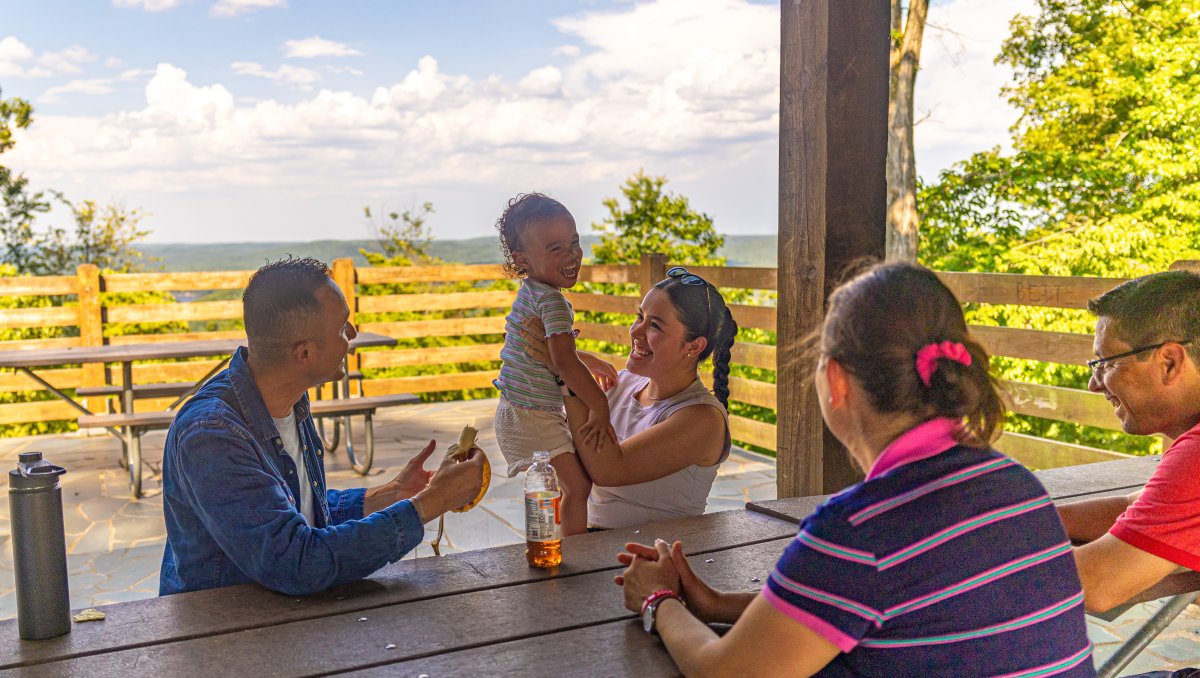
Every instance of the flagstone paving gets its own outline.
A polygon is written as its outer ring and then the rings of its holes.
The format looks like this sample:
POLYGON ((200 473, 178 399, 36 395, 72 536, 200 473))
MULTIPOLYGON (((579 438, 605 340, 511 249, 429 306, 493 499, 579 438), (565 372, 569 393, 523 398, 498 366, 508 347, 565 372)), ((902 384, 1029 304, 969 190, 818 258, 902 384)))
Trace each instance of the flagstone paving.
MULTIPOLYGON (((144 498, 133 501, 125 472, 117 466, 120 446, 110 435, 62 435, 0 440, 0 464, 5 471, 15 467, 18 452, 39 450, 51 461, 70 469, 63 478, 64 514, 72 608, 76 609, 155 596, 165 534, 162 516, 160 469, 164 432, 146 434, 142 448, 145 458, 144 498)), ((494 473, 488 494, 478 507, 467 513, 447 513, 441 550, 443 554, 523 542, 522 477, 510 479, 502 476, 492 423, 496 400, 480 400, 415 405, 380 411, 376 419, 376 461, 368 476, 359 476, 350 467, 341 448, 325 458, 330 488, 370 487, 388 481, 429 438, 437 439, 440 450, 456 440, 464 424, 474 424, 479 430, 479 445, 492 455, 494 473)), ((775 499, 775 465, 772 459, 736 448, 720 470, 708 501, 708 512, 742 509, 747 501, 775 499)), ((1200 612, 1193 605, 1121 674, 1200 665, 1200 612)), ((1159 605, 1148 603, 1134 607, 1110 624, 1089 619, 1089 634, 1099 661, 1108 657, 1159 605)), ((8 501, 0 501, 0 620, 16 615, 8 501)), ((426 540, 405 558, 433 557, 430 541, 436 536, 437 521, 426 526, 426 540)), ((7 495, 7 472, 0 482, 7 495)))

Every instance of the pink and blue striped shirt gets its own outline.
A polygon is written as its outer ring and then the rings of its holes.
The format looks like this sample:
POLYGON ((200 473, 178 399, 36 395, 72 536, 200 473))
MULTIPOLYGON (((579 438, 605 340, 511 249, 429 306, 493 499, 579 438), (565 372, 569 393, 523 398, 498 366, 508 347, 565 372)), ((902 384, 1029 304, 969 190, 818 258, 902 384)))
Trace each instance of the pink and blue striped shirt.
POLYGON ((763 589, 764 597, 779 610, 826 638, 843 652, 819 675, 1004 676, 1094 676, 1084 617, 1082 592, 1068 541, 1049 497, 1031 473, 996 451, 962 446, 953 437, 957 423, 949 419, 934 419, 915 427, 886 447, 864 481, 832 497, 805 520, 763 589))

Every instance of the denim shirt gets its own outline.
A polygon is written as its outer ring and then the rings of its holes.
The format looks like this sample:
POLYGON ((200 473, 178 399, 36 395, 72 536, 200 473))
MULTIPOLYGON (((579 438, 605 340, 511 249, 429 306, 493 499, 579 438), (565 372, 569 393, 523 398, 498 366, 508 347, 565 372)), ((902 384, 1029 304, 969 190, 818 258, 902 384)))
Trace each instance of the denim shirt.
POLYGON ((313 497, 315 525, 309 525, 298 509, 299 488, 295 464, 289 456, 248 367, 244 346, 235 353, 228 368, 214 377, 181 408, 167 434, 162 471, 167 540, 160 575, 160 595, 252 583, 290 595, 306 595, 367 576, 388 563, 396 561, 422 541, 424 530, 412 501, 405 500, 363 517, 365 489, 326 490, 322 448, 305 395, 293 406, 313 497))

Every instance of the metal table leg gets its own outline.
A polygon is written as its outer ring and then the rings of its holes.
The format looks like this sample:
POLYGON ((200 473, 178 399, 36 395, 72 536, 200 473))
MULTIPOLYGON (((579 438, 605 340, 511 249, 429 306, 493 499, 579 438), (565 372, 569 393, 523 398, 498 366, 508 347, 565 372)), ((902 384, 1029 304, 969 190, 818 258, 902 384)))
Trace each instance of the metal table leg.
POLYGON ((1104 664, 1097 673, 1098 678, 1113 678, 1123 669, 1190 604, 1197 599, 1198 593, 1190 592, 1169 598, 1152 616, 1149 620, 1136 631, 1104 664))
MULTIPOLYGON (((128 469, 130 476, 131 487, 134 498, 141 498, 142 473, 141 462, 140 434, 135 427, 128 425, 123 428, 125 438, 128 469)), ((132 414, 134 410, 134 399, 131 361, 123 361, 122 366, 122 407, 125 414, 132 414)))

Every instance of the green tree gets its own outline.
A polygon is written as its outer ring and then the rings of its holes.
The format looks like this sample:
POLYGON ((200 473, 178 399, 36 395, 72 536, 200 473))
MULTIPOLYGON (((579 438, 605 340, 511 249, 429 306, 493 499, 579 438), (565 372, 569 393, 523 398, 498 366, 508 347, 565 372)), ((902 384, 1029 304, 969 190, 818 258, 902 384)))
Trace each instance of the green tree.
POLYGON ((662 191, 667 179, 662 176, 652 177, 639 170, 620 189, 628 206, 623 206, 616 197, 602 201, 609 214, 601 223, 591 225, 601 236, 601 241, 593 246, 594 264, 639 263, 641 253, 664 253, 672 263, 704 265, 725 265, 725 258, 717 254, 725 239, 714 230, 713 221, 707 214, 693 210, 687 197, 662 191))
POLYGON ((441 261, 428 253, 433 237, 426 225, 429 215, 434 213, 432 202, 424 202, 419 206, 401 212, 391 211, 383 212, 382 217, 377 217, 369 206, 363 208, 365 217, 372 228, 381 251, 377 252, 359 249, 371 265, 381 266, 418 265, 431 265, 441 261))
MULTIPOLYGON (((49 211, 50 205, 41 192, 31 193, 28 188, 28 180, 23 174, 15 173, 9 168, 0 163, 0 195, 3 199, 3 207, 0 211, 0 263, 7 263, 13 266, 16 272, 24 272, 23 264, 29 260, 35 234, 33 227, 37 214, 49 211)), ((29 128, 33 121, 33 110, 28 102, 20 98, 4 99, 0 95, 0 155, 15 147, 14 131, 29 128)))
MULTIPOLYGON (((1200 0, 1040 0, 1038 16, 1015 18, 997 61, 1013 68, 1015 77, 1004 93, 1021 114, 1011 131, 1011 153, 993 149, 973 154, 921 189, 922 230, 921 259, 931 268, 1053 275, 1135 276, 1166 269, 1174 260, 1200 257, 1200 90, 1196 59, 1200 42, 1200 0)), ((1095 323, 1084 311, 984 305, 967 309, 971 323, 1090 333, 1095 323)), ((1012 420, 1012 429, 1125 451, 1142 452, 1158 449, 1157 441, 1023 417, 1012 420)), ((1086 385, 1085 369, 1015 360, 996 360, 1006 378, 1077 387, 1086 385)))

